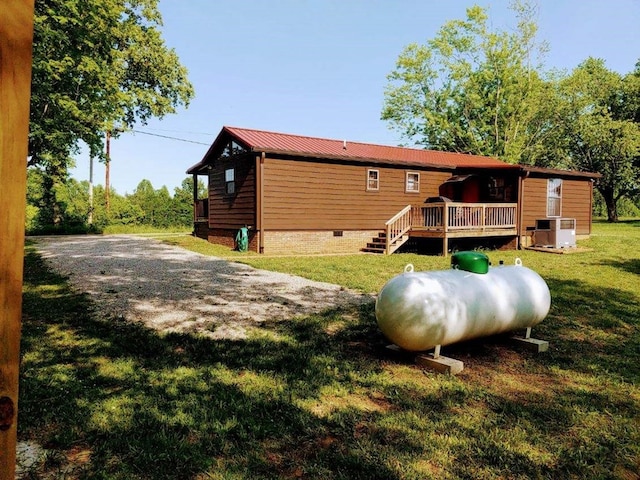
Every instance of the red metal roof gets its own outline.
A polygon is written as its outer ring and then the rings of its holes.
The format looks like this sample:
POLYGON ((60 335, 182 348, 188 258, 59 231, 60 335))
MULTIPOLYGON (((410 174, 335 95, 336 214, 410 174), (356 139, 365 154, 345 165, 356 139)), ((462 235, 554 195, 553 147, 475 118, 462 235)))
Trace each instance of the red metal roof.
POLYGON ((547 175, 581 177, 596 179, 602 176, 597 173, 570 171, 509 164, 495 158, 476 155, 411 148, 388 146, 281 133, 259 130, 225 126, 215 140, 201 161, 186 170, 190 174, 202 174, 211 160, 210 155, 217 151, 217 147, 233 138, 254 152, 261 152, 302 157, 336 159, 369 163, 379 163, 422 166, 448 170, 486 168, 495 169, 517 169, 522 172, 547 175))
POLYGON ((458 168, 512 168, 516 167, 494 158, 467 154, 380 145, 280 133, 233 127, 225 127, 222 129, 254 151, 260 152, 296 155, 308 157, 330 158, 363 161, 373 161, 387 163, 396 163, 423 164, 427 166, 458 168))

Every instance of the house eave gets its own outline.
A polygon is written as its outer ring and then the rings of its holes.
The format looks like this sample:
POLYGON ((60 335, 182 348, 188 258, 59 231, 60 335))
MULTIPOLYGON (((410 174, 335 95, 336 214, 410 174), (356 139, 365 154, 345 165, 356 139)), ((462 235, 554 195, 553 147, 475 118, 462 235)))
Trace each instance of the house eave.
POLYGON ((263 153, 266 155, 277 155, 289 157, 294 157, 312 160, 331 160, 336 161, 357 163, 361 164, 374 165, 407 166, 417 168, 425 168, 449 171, 455 170, 456 166, 452 164, 440 164, 423 162, 396 160, 377 159, 364 157, 345 155, 336 155, 324 154, 320 156, 316 153, 285 150, 278 149, 251 148, 252 152, 258 155, 263 153))
POLYGON ((602 177, 601 173, 576 171, 568 170, 547 168, 530 166, 521 166, 521 171, 528 175, 533 174, 541 174, 545 176, 570 177, 583 178, 593 179, 594 180, 602 177))

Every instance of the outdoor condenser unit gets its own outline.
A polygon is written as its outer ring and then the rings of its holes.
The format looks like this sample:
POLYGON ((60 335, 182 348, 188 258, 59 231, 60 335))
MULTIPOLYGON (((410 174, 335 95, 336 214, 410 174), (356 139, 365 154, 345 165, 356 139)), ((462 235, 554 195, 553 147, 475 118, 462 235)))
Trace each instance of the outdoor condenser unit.
POLYGON ((576 247, 576 220, 571 218, 548 218, 536 220, 536 224, 533 237, 533 245, 556 248, 565 248, 576 247))

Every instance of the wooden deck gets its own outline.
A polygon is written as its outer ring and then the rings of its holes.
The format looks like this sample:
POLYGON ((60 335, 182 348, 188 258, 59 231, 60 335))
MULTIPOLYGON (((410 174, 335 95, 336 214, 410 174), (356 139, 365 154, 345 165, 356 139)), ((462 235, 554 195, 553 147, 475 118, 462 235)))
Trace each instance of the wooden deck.
POLYGON ((438 202, 406 207, 386 223, 386 246, 385 253, 390 254, 396 250, 411 237, 434 238, 439 238, 443 240, 443 255, 447 255, 449 238, 462 238, 508 236, 517 236, 517 203, 480 203, 438 202))

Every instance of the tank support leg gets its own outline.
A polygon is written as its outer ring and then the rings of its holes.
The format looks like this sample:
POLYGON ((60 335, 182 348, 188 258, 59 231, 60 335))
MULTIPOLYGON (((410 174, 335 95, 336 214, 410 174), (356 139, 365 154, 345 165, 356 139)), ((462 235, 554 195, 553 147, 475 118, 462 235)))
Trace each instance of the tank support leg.
POLYGON ((440 357, 440 355, 441 345, 436 345, 434 349, 433 358, 436 359, 440 357))
POLYGON ((526 340, 527 339, 529 339, 531 335, 531 327, 527 327, 525 335, 526 340))

